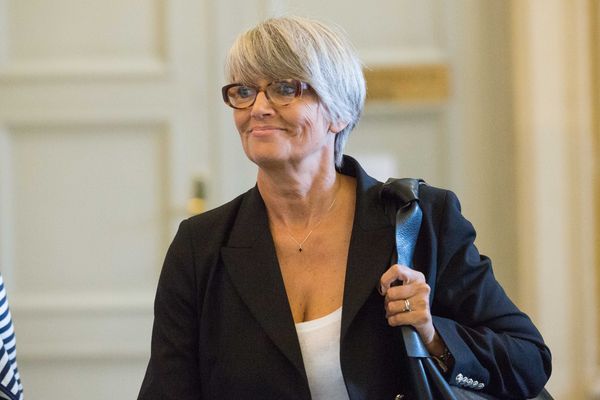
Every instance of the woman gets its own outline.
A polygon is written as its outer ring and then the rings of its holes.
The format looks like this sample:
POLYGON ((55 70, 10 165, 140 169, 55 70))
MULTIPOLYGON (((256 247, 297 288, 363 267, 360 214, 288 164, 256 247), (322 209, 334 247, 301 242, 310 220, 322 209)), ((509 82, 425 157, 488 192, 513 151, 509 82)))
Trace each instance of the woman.
POLYGON ((527 398, 540 391, 550 375, 550 353, 532 322, 512 304, 494 278, 489 260, 479 255, 473 244, 475 233, 470 223, 461 216, 458 200, 451 192, 423 185, 420 196, 423 219, 415 253, 415 271, 401 265, 389 266, 394 247, 394 231, 378 195, 381 183, 368 176, 354 159, 341 154, 348 136, 360 117, 365 99, 365 85, 360 63, 344 36, 318 22, 299 18, 270 19, 240 36, 230 51, 226 66, 227 78, 231 83, 223 88, 224 101, 233 108, 233 116, 246 156, 258 166, 257 186, 221 207, 183 222, 168 252, 157 291, 151 357, 139 399, 391 399, 411 392, 397 326, 414 325, 431 355, 436 357, 449 382, 505 398, 527 398))

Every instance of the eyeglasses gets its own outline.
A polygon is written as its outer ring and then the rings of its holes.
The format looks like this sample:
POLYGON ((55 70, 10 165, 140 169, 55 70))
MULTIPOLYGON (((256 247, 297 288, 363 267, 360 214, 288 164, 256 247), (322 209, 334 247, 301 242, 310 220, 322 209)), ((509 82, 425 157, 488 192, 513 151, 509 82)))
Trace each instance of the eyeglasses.
POLYGON ((264 89, 255 86, 238 83, 234 83, 227 85, 222 88, 222 94, 224 102, 231 107, 237 109, 245 109, 253 106, 259 92, 263 91, 267 99, 273 104, 277 106, 286 106, 292 103, 296 98, 301 97, 303 90, 310 88, 307 83, 297 80, 282 80, 269 83, 264 89))

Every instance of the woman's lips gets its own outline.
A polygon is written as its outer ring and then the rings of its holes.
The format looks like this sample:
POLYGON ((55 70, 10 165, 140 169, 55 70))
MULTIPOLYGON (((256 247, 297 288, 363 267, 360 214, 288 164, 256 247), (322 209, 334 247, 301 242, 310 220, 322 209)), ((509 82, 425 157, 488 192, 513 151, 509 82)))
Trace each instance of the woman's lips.
POLYGON ((284 129, 279 127, 273 126, 255 126, 250 129, 248 133, 259 136, 272 134, 279 131, 283 131, 284 129))

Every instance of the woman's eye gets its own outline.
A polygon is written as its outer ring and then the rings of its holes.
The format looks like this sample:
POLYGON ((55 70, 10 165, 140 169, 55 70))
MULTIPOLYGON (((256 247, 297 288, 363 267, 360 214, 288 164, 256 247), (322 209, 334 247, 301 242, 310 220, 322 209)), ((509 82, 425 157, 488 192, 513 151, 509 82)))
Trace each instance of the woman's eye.
POLYGON ((251 88, 246 86, 239 86, 237 90, 237 96, 240 98, 245 98, 252 97, 254 94, 254 89, 251 88))
POLYGON ((277 94, 283 96, 294 96, 296 92, 296 87, 293 83, 285 82, 280 82, 274 85, 277 94))

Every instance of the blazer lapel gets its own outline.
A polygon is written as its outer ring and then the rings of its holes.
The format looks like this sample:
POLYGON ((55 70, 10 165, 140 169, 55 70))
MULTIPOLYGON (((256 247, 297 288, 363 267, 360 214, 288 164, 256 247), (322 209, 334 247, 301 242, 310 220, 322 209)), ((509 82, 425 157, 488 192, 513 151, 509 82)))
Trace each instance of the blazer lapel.
MULTIPOLYGON (((343 340, 354 319, 361 308, 378 285, 380 277, 389 267, 395 244, 394 239, 394 228, 385 213, 384 207, 379 198, 379 190, 381 183, 368 176, 355 160, 345 155, 343 173, 356 177, 357 181, 356 209, 350 246, 344 291, 341 339, 343 340)), ((382 319, 384 314, 382 307, 382 319)))
POLYGON ((264 203, 256 187, 248 193, 242 203, 227 246, 221 249, 222 258, 226 269, 236 289, 252 314, 275 344, 300 372, 305 377, 305 372, 292 314, 289 305, 273 242, 268 225, 268 220, 264 203))

